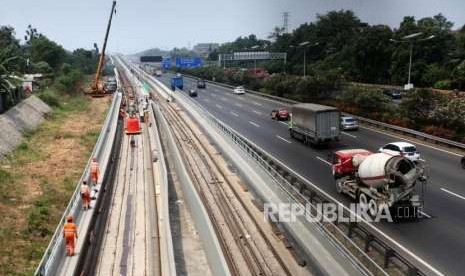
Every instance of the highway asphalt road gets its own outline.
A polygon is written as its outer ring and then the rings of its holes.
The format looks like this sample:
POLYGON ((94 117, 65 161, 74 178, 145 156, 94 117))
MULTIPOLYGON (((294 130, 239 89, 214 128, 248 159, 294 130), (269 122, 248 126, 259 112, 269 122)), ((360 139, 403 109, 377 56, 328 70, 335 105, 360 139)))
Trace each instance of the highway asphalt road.
MULTIPOLYGON (((253 95, 234 95, 230 89, 207 83, 207 89, 197 89, 198 95, 195 100, 215 116, 252 141, 297 172, 342 202, 347 203, 351 201, 348 197, 337 193, 335 187, 330 165, 327 160, 328 154, 336 149, 351 148, 363 148, 373 151, 378 151, 379 147, 387 143, 404 139, 366 128, 362 127, 358 131, 344 132, 341 136, 341 141, 325 149, 315 149, 289 137, 287 122, 274 121, 270 117, 270 112, 274 108, 286 105, 253 95)), ((424 198, 424 218, 416 221, 396 223, 375 223, 375 226, 413 253, 418 256, 445 275, 463 275, 465 268, 465 171, 460 168, 460 157, 456 154, 413 141, 420 152, 422 158, 426 160, 429 166, 429 179, 424 198)), ((197 86, 195 80, 184 78, 184 91, 197 86)), ((157 78, 169 87, 170 75, 166 74, 157 78)))

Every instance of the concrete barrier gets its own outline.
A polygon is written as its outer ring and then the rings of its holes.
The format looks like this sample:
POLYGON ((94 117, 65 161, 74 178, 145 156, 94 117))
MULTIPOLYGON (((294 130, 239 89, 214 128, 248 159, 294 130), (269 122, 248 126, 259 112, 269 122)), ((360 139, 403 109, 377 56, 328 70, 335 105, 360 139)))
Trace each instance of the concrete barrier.
POLYGON ((4 158, 9 153, 17 147, 22 141, 24 133, 35 129, 44 119, 45 114, 50 112, 51 108, 37 97, 35 96, 31 96, 23 101, 0 116, 0 159, 4 158))

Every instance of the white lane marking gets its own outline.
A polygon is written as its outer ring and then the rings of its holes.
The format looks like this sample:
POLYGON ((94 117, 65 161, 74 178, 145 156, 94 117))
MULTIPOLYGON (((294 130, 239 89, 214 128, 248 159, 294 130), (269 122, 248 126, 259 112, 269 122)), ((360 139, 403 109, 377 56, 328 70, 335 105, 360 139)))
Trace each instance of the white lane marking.
POLYGON ((206 102, 210 102, 210 100, 208 99, 203 98, 204 101, 206 102))
POLYGON ((216 97, 218 96, 214 93, 211 93, 209 94, 215 97, 216 97))
POLYGON ((217 104, 215 106, 220 109, 224 108, 223 107, 217 104))
POLYGON ((258 124, 251 121, 248 122, 256 127, 260 127, 260 125, 258 125, 258 124))
POLYGON ((346 132, 342 131, 341 133, 348 136, 353 138, 356 139, 357 137, 357 136, 350 134, 346 132))
POLYGON ((332 166, 332 164, 324 159, 318 156, 316 156, 317 159, 327 164, 328 165, 332 166))
POLYGON ((233 116, 238 117, 240 116, 238 114, 231 111, 232 112, 230 112, 233 116))
POLYGON ((278 135, 276 135, 277 138, 282 140, 290 144, 292 143, 292 142, 278 135))
POLYGON ((252 103, 258 106, 262 106, 262 104, 254 101, 252 101, 252 103))
POLYGON ((430 219, 433 218, 431 216, 424 212, 420 211, 419 211, 422 215, 430 219))
POLYGON ((283 124, 287 126, 288 126, 288 123, 287 122, 279 121, 279 123, 283 124))
POLYGON ((236 103, 235 104, 236 106, 240 107, 244 106, 242 104, 236 103))
POLYGON ((462 155, 456 153, 443 149, 439 148, 423 143, 409 139, 401 137, 391 134, 380 131, 363 126, 359 126, 359 127, 375 132, 392 137, 407 141, 411 142, 411 143, 420 145, 440 151, 447 153, 452 155, 461 157, 462 155))
POLYGON ((441 188, 441 190, 449 194, 459 198, 465 200, 465 197, 456 193, 455 193, 443 188, 441 188))
POLYGON ((258 114, 256 115, 261 115, 264 113, 254 110, 253 109, 253 113, 258 114))
POLYGON ((226 101, 227 101, 227 98, 223 97, 221 97, 221 100, 226 101))

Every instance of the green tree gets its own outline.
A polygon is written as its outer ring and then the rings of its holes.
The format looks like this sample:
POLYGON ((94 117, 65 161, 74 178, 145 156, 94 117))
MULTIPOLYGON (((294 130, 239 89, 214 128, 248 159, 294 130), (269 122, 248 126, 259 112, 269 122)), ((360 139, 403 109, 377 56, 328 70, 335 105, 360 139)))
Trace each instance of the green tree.
POLYGON ((73 51, 71 57, 71 64, 76 67, 81 69, 84 74, 90 74, 94 73, 96 69, 96 65, 98 61, 98 55, 95 54, 94 51, 81 48, 80 48, 73 51))
POLYGON ((67 55, 66 51, 62 47, 56 43, 50 40, 46 36, 41 36, 32 40, 32 42, 29 50, 30 52, 30 56, 33 62, 37 62, 44 61, 48 63, 56 72, 63 63, 67 55))
POLYGON ((391 65, 392 48, 389 41, 392 36, 392 31, 388 26, 382 25, 377 25, 375 26, 367 26, 361 29, 361 35, 356 38, 355 45, 354 63, 352 71, 354 80, 365 82, 387 83, 390 80, 389 75, 389 69, 391 65))
POLYGON ((36 73, 49 74, 53 74, 53 69, 48 63, 44 61, 40 61, 34 65, 34 70, 36 73))
POLYGON ((13 28, 8 26, 1 26, 0 29, 0 75, 8 72, 21 71, 23 67, 24 61, 21 50, 19 42, 15 37, 15 32, 13 28))

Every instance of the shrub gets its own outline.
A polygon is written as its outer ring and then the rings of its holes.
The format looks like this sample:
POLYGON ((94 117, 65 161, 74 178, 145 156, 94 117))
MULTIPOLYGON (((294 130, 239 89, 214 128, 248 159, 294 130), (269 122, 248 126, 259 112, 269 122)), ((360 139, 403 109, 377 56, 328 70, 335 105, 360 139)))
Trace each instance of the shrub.
POLYGON ((449 80, 441 80, 436 82, 435 82, 433 86, 434 88, 439 89, 451 89, 452 87, 452 82, 449 80))
POLYGON ((454 131, 445 128, 432 125, 428 125, 423 128, 423 131, 428 134, 448 139, 452 139, 454 136, 454 131))
POLYGON ((38 94, 38 97, 50 106, 55 107, 59 107, 60 105, 59 96, 58 96, 56 91, 52 90, 46 90, 38 94))

